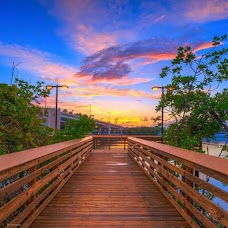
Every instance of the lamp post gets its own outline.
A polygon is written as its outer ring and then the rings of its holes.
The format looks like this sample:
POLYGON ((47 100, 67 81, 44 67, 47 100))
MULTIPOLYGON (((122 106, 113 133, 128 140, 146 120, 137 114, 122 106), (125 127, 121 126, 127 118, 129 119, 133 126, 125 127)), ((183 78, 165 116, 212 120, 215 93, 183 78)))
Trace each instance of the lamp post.
POLYGON ((89 104, 90 110, 90 116, 89 116, 91 119, 91 104, 89 104))
MULTIPOLYGON (((164 108, 162 104, 162 111, 161 109, 162 114, 161 119, 161 136, 164 136, 163 135, 164 129, 164 108)), ((162 89, 162 99, 164 95, 164 91, 165 87, 163 86, 158 87, 160 86, 154 86, 153 85, 152 90, 155 90, 162 89)), ((161 138, 161 142, 163 143, 163 137, 161 138)))
POLYGON ((109 116, 109 124, 108 131, 108 135, 110 135, 110 130, 111 132, 110 125, 110 112, 108 112, 109 116))
POLYGON ((54 88, 56 88, 56 98, 55 113, 55 129, 57 129, 57 119, 58 105, 58 88, 62 88, 65 89, 69 88, 68 86, 64 85, 48 85, 47 84, 46 89, 50 90, 54 88))

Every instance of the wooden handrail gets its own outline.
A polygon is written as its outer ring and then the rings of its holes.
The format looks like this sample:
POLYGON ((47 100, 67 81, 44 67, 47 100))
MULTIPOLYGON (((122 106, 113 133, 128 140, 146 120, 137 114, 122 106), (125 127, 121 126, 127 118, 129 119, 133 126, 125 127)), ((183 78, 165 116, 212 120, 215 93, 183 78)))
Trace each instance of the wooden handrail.
MULTIPOLYGON (((93 137, 94 145, 94 149, 106 149, 110 150, 117 149, 127 149, 127 140, 129 136, 127 135, 94 135, 93 137)), ((156 141, 160 142, 161 141, 161 137, 160 136, 152 135, 135 135, 134 137, 148 140, 152 141, 156 141)))
POLYGON ((127 139, 129 137, 126 135, 94 135, 91 137, 96 138, 123 138, 127 139))
POLYGON ((154 142, 149 142, 146 140, 139 139, 134 137, 130 137, 127 139, 131 140, 133 139, 134 141, 154 149, 154 151, 162 153, 164 155, 166 154, 175 159, 177 159, 181 162, 182 161, 188 162, 188 166, 194 168, 202 169, 202 172, 206 171, 205 169, 207 169, 208 176, 209 175, 210 175, 216 179, 218 178, 226 184, 228 184, 228 161, 225 159, 223 159, 205 154, 200 153, 196 153, 193 151, 163 144, 154 142))
POLYGON ((97 135, 93 136, 93 148, 96 149, 102 150, 105 149, 109 150, 122 149, 127 149, 127 140, 128 136, 124 135, 97 135))
POLYGON ((94 137, 89 136, 81 140, 73 140, 52 145, 37 148, 1 156, 0 161, 0 224, 14 226, 19 226, 28 227, 53 198, 73 174, 78 167, 84 162, 91 152, 95 142, 101 138, 107 140, 111 149, 111 142, 115 146, 115 140, 120 140, 124 150, 127 142, 128 144, 128 152, 150 179, 181 214, 192 227, 202 226, 207 227, 216 227, 220 225, 228 228, 228 213, 221 207, 206 197, 204 193, 211 194, 228 203, 228 193, 214 185, 206 181, 204 177, 209 176, 228 185, 228 162, 227 160, 159 143, 138 138, 136 137, 144 137, 152 140, 159 141, 159 137, 143 136, 134 137, 123 135, 109 135, 107 136, 99 135, 94 137))
POLYGON ((88 139, 89 138, 85 138, 81 140, 80 139, 72 140, 54 144, 40 147, 26 150, 15 153, 7 154, 3 156, 0 156, 0 173, 6 170, 19 165, 42 157, 57 151, 64 150, 73 146, 78 142, 83 142, 83 141, 88 139))
POLYGON ((132 137, 128 137, 128 152, 151 180, 161 191, 164 195, 175 207, 192 227, 197 227, 201 225, 205 227, 217 227, 218 225, 228 227, 228 213, 223 208, 216 204, 211 200, 207 198, 205 193, 212 194, 225 202, 228 202, 228 193, 214 185, 206 181, 205 178, 201 178, 202 175, 209 176, 226 184, 228 183, 228 162, 227 160, 175 147, 132 137), (194 174, 199 173, 200 177, 194 174))
POLYGON ((32 149, 16 153, 0 156, 0 200, 0 224, 12 226, 19 226, 28 227, 58 192, 79 166, 82 164, 92 151, 93 142, 92 137, 87 137, 81 140, 73 140, 47 146, 32 149))

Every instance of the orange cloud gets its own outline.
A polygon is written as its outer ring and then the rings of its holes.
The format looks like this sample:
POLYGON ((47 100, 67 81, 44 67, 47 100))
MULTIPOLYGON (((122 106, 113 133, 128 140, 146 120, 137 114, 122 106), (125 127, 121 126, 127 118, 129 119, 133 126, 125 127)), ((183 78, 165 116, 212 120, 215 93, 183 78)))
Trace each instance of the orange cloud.
POLYGON ((137 84, 141 83, 145 83, 154 80, 154 78, 141 78, 143 77, 130 78, 129 76, 125 76, 121 78, 102 78, 94 80, 90 80, 93 78, 89 75, 84 77, 87 79, 86 83, 91 85, 94 84, 98 83, 109 84, 117 86, 124 86, 137 84))
POLYGON ((121 89, 110 87, 105 87, 97 85, 95 86, 79 87, 75 89, 77 91, 76 94, 81 97, 95 97, 102 96, 109 97, 107 96, 114 97, 136 97, 154 99, 158 99, 160 98, 156 95, 144 91, 131 89, 121 89))
POLYGON ((201 44, 197 47, 193 49, 193 52, 195 52, 206 49, 213 47, 212 43, 210 42, 206 42, 202 44, 201 44))
MULTIPOLYGON (((155 54, 150 54, 145 56, 145 61, 144 59, 143 64, 150 64, 160 61, 166 60, 170 60, 174 58, 175 58, 176 54, 177 53, 169 53, 159 54, 153 53, 155 54)), ((210 48, 214 47, 213 46, 211 42, 207 42, 197 45, 192 44, 194 45, 192 46, 196 46, 196 47, 192 49, 193 53, 194 53, 198 51, 210 48)))
POLYGON ((99 85, 94 86, 92 85, 86 85, 88 86, 84 86, 70 87, 69 89, 65 90, 59 90, 60 95, 61 99, 66 100, 70 100, 76 98, 87 98, 85 99, 92 98, 101 97, 105 98, 110 97, 118 97, 131 98, 135 97, 137 100, 140 99, 144 98, 152 100, 156 100, 160 99, 160 94, 158 93, 146 92, 142 90, 128 89, 118 89, 120 88, 107 87, 99 85))
POLYGON ((172 59, 177 55, 173 53, 169 53, 159 54, 153 53, 155 54, 150 54, 142 58, 145 58, 144 62, 143 60, 143 65, 151 64, 154 63, 165 60, 170 60, 172 59))

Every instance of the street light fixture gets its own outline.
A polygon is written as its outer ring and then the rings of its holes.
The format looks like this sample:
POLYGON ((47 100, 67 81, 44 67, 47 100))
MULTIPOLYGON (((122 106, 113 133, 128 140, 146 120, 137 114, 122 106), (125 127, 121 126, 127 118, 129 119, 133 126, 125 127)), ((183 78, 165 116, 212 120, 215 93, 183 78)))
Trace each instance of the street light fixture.
MULTIPOLYGON (((164 125, 164 108, 162 104, 162 108, 161 112, 162 110, 161 123, 161 137, 162 135, 161 141, 163 144, 163 139, 164 125)), ((155 90, 162 89, 162 99, 164 95, 164 91, 165 87, 163 86, 154 86, 153 85, 152 90, 155 90)))
POLYGON ((47 84, 46 89, 50 90, 54 88, 56 88, 56 99, 55 114, 55 129, 57 129, 57 119, 58 105, 58 88, 66 89, 69 88, 68 86, 64 85, 48 85, 47 84))

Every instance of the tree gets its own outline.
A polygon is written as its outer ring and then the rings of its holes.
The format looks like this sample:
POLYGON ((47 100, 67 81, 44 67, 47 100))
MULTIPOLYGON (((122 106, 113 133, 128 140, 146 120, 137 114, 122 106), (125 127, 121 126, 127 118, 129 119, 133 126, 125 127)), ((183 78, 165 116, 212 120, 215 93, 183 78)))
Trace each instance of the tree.
POLYGON ((43 124, 45 120, 41 108, 37 105, 39 102, 39 98, 48 96, 48 91, 42 88, 43 82, 37 82, 36 86, 29 85, 28 83, 22 80, 16 79, 16 85, 9 86, 6 84, 0 84, 0 154, 10 153, 12 152, 19 151, 39 146, 46 144, 50 134, 51 130, 43 124))
POLYGON ((68 111, 69 110, 65 109, 61 112, 66 113, 68 113, 68 111))
POLYGON ((125 130, 125 134, 128 135, 158 135, 159 132, 161 132, 161 127, 138 127, 136 128, 128 128, 125 130))
POLYGON ((90 118, 86 115, 81 115, 79 119, 80 120, 75 120, 71 119, 67 120, 66 124, 64 129, 56 132, 52 140, 51 139, 51 143, 58 142, 75 139, 77 138, 81 138, 85 137, 88 133, 92 132, 95 128, 95 124, 94 120, 90 118))
POLYGON ((171 83, 166 86, 167 89, 158 106, 157 111, 161 110, 163 106, 169 111, 169 115, 177 120, 176 123, 170 125, 165 134, 167 143, 189 149, 192 149, 201 142, 203 137, 213 137, 214 134, 220 130, 228 130, 227 122, 228 118, 228 101, 228 88, 224 88, 220 93, 217 89, 221 86, 220 85, 228 80, 228 61, 227 56, 228 52, 228 48, 222 48, 222 44, 227 40, 227 36, 225 35, 221 37, 214 37, 211 48, 205 53, 203 51, 198 56, 190 46, 183 47, 179 47, 177 55, 171 63, 171 66, 167 66, 163 68, 160 77, 164 78, 171 75, 171 83))

